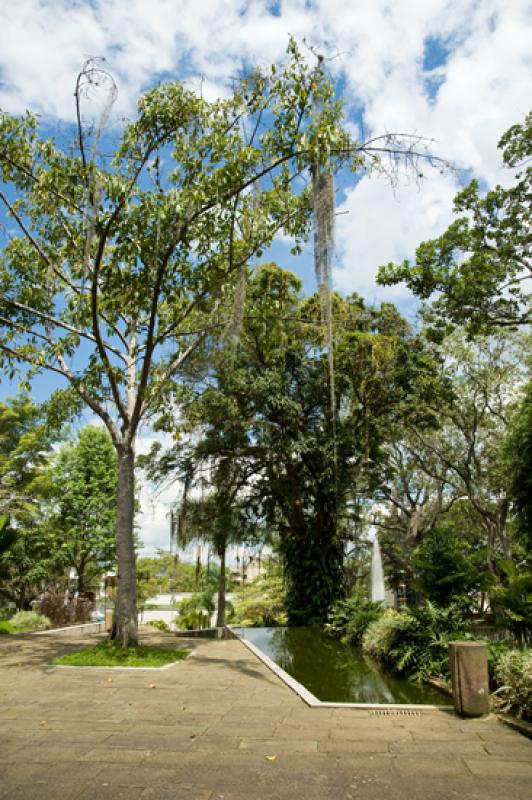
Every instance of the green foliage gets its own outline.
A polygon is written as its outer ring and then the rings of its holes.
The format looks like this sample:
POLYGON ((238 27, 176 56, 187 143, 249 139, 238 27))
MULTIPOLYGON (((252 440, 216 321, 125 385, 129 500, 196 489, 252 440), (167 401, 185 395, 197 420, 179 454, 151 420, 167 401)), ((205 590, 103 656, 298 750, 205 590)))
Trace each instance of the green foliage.
POLYGON ((334 295, 335 338, 336 414, 332 415, 328 365, 318 296, 300 300, 300 280, 271 263, 263 265, 249 278, 244 319, 238 348, 218 353, 211 380, 189 412, 189 426, 200 426, 204 439, 204 452, 214 458, 230 459, 239 464, 239 474, 249 475, 245 496, 247 508, 262 528, 278 538, 286 585, 286 608, 291 625, 325 622, 329 607, 344 594, 344 545, 350 534, 349 508, 355 485, 369 492, 376 486, 383 461, 381 447, 389 424, 409 406, 407 400, 415 383, 418 388, 427 370, 421 345, 394 307, 385 304, 380 308, 366 307, 358 296, 346 300, 334 295))
POLYGON ((36 499, 45 497, 49 488, 46 478, 45 469, 48 463, 50 449, 53 439, 40 407, 35 404, 29 396, 21 394, 13 398, 8 398, 0 403, 0 514, 20 520, 29 518, 37 510, 36 499))
POLYGON ((400 613, 393 609, 386 609, 382 616, 369 625, 362 639, 362 646, 364 651, 376 659, 384 661, 387 660, 392 646, 395 640, 400 634, 401 630, 409 625, 409 621, 404 613, 400 613))
POLYGON ((381 603, 359 598, 352 598, 338 602, 332 607, 326 628, 330 633, 339 638, 345 643, 356 645, 360 644, 362 638, 369 626, 384 614, 384 609, 381 603))
POLYGON ((285 606, 285 595, 282 578, 275 576, 259 576, 254 581, 247 583, 240 590, 234 604, 234 612, 231 618, 231 623, 245 627, 274 627, 286 625, 287 617, 285 606))
POLYGON ((190 598, 186 598, 176 603, 176 607, 178 614, 175 621, 180 630, 203 629, 211 627, 211 618, 215 608, 215 603, 214 598, 218 585, 218 576, 212 573, 202 575, 200 583, 200 591, 193 594, 190 598))
POLYGON ((494 588, 492 592, 493 598, 493 603, 498 621, 502 625, 509 629, 519 642, 530 643, 532 635, 532 572, 528 571, 520 572, 512 562, 500 562, 499 566, 504 576, 503 582, 494 588))
POLYGON ((169 625, 163 620, 159 619, 160 620, 150 620, 147 624, 153 627, 162 632, 171 633, 171 629, 169 625))
POLYGON ((0 619, 0 635, 6 635, 17 632, 13 627, 9 620, 0 619))
POLYGON ((112 566, 116 561, 117 471, 117 457, 109 434, 105 428, 94 426, 87 426, 78 433, 76 440, 61 447, 52 469, 53 491, 55 498, 55 511, 52 522, 57 532, 62 552, 67 565, 75 569, 78 577, 78 591, 82 593, 92 586, 102 572, 112 566))
POLYGON ((175 605, 179 615, 175 618, 175 622, 180 630, 187 630, 206 629, 211 627, 211 617, 212 611, 205 607, 204 598, 201 594, 195 594, 188 598, 184 599, 175 605))
POLYGON ((65 573, 65 560, 50 520, 49 506, 52 489, 49 467, 51 447, 54 435, 46 423, 41 408, 37 406, 27 396, 20 395, 0 403, 0 510, 4 511, 0 525, 0 595, 14 602, 19 609, 25 609, 41 593, 43 584, 62 579, 65 573))
POLYGON ((516 712, 518 716, 532 720, 532 650, 511 650, 501 657, 495 670, 495 674, 500 687, 494 695, 502 702, 502 710, 506 711, 511 710, 516 712))
POLYGON ((488 671, 491 685, 496 689, 496 674, 499 663, 502 657, 506 655, 511 650, 515 647, 509 642, 505 640, 498 640, 500 641, 489 642, 488 649, 488 671))
POLYGON ((141 557, 137 559, 137 574, 148 583, 153 596, 157 594, 170 594, 193 591, 196 587, 196 579, 195 566, 181 560, 172 554, 159 550, 157 558, 141 557))
POLYGON ((518 529, 525 551, 530 554, 532 550, 532 381, 529 381, 522 401, 517 409, 509 429, 505 447, 510 483, 510 496, 513 502, 517 517, 518 529))
POLYGON ((43 630, 52 626, 49 618, 45 616, 32 611, 19 611, 11 618, 10 623, 14 629, 32 631, 43 630))
POLYGON ((8 572, 7 563, 7 559, 2 557, 8 554, 17 537, 16 530, 9 525, 9 516, 0 516, 0 581, 7 576, 8 572))
POLYGON ((145 645, 125 648, 111 641, 106 641, 93 646, 69 654, 54 660, 52 664, 73 666, 104 667, 160 667, 164 665, 185 659, 189 653, 187 650, 145 645))
POLYGON ((17 536, 14 542, 0 560, 0 571, 4 577, 0 581, 0 594, 14 602, 19 609, 24 609, 41 594, 43 585, 57 583, 61 585, 66 583, 64 558, 58 544, 55 532, 46 520, 34 520, 33 526, 29 519, 24 526, 16 527, 17 536))
POLYGON ((412 565, 416 575, 418 585, 427 598, 441 607, 461 599, 467 604, 473 604, 475 594, 488 586, 485 552, 481 549, 472 550, 465 541, 457 536, 451 526, 445 522, 428 532, 419 546, 412 553, 412 565))
POLYGON ((120 461, 118 540, 117 635, 124 644, 136 640, 134 552, 134 442, 142 420, 167 412, 184 393, 182 384, 206 366, 215 331, 222 331, 234 305, 236 284, 245 266, 271 244, 281 230, 300 246, 310 231, 311 193, 300 178, 319 164, 330 169, 346 165, 358 170, 375 160, 374 152, 356 148, 341 127, 342 108, 326 75, 316 82, 316 72, 290 38, 287 59, 277 68, 253 70, 227 97, 211 102, 179 82, 158 84, 139 99, 135 118, 105 142, 114 149, 97 147, 106 118, 88 119, 83 99, 100 91, 97 104, 109 113, 117 88, 107 72, 90 60, 76 82, 78 133, 65 147, 62 132, 54 138, 35 115, 0 113, 0 182, 6 186, 1 198, 11 224, 0 259, 0 368, 11 376, 22 372, 27 386, 35 374, 48 370, 62 375, 72 391, 58 398, 58 418, 66 417, 70 400, 77 409, 81 402, 103 421, 111 436, 120 461))
MULTIPOLYGON (((436 330, 445 330, 445 323, 465 324, 470 332, 488 332, 500 326, 530 323, 529 296, 527 277, 530 241, 529 222, 529 202, 532 167, 524 165, 510 188, 497 186, 484 195, 480 194, 478 181, 474 180, 455 197, 455 213, 460 215, 440 237, 423 243, 417 248, 415 264, 406 261, 401 265, 388 264, 380 269, 378 279, 381 284, 395 284, 403 281, 419 297, 426 300, 437 291, 440 296, 432 304, 428 317, 436 330)), ((532 153, 532 113, 528 113, 522 125, 514 125, 498 142, 506 165, 514 167, 525 164, 532 153)))
POLYGON ((468 623, 464 620, 461 607, 455 606, 440 608, 429 602, 419 608, 409 608, 399 612, 390 609, 368 627, 362 639, 362 648, 371 656, 386 663, 396 672, 416 680, 425 680, 433 675, 449 677, 450 671, 448 652, 448 642, 468 637, 468 623))
POLYGON ((434 384, 434 394, 426 403, 434 412, 433 423, 427 426, 406 424, 406 429, 396 429, 397 442, 390 446, 390 471, 382 490, 386 500, 386 511, 378 521, 385 533, 380 540, 387 566, 392 561, 395 582, 404 581, 411 592, 409 602, 416 602, 416 587, 441 603, 465 591, 472 607, 491 596, 491 587, 502 580, 500 560, 520 562, 526 559, 523 537, 517 534, 513 517, 508 464, 511 459, 506 444, 508 429, 520 413, 520 400, 527 377, 528 336, 522 332, 497 332, 489 336, 468 340, 463 331, 455 330, 437 350, 441 359, 439 382, 434 384), (420 570, 428 575, 420 587, 416 582, 415 557, 412 552, 417 548, 420 570), (431 535, 431 530, 448 528, 431 535))

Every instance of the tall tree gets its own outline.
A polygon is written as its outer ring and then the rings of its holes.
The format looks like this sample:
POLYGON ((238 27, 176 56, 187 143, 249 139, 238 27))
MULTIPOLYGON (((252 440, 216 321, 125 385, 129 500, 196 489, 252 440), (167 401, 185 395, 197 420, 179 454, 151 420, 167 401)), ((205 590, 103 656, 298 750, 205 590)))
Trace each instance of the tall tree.
MULTIPOLYGON (((404 476, 403 503, 416 493, 416 482, 426 486, 427 508, 435 512, 428 515, 428 527, 419 528, 420 514, 414 509, 418 527, 417 545, 423 536, 440 521, 440 517, 458 504, 467 503, 473 516, 484 533, 488 566, 495 577, 499 574, 497 562, 500 557, 511 561, 513 543, 512 528, 510 524, 511 498, 505 442, 508 430, 519 411, 519 403, 526 374, 522 356, 526 345, 526 337, 508 333, 469 341, 462 331, 457 331, 446 340, 442 349, 445 359, 442 366, 443 392, 431 399, 436 426, 424 428, 405 423, 406 436, 401 439, 401 451, 408 457, 411 468, 404 476)), ((397 509, 397 502, 392 483, 386 494, 392 509, 397 509)), ((392 512, 382 523, 392 525, 398 513, 392 512)))
POLYGON ((502 327, 522 325, 531 323, 530 303, 532 279, 530 217, 530 204, 532 169, 527 163, 532 155, 532 113, 528 113, 523 124, 513 125, 501 139, 498 146, 502 151, 504 165, 508 168, 521 168, 510 188, 497 186, 484 194, 480 191, 479 182, 475 179, 455 197, 454 210, 458 217, 440 237, 423 243, 417 248, 415 263, 406 260, 402 265, 389 264, 380 269, 378 280, 383 284, 405 283, 417 296, 426 300, 438 292, 438 296, 427 310, 428 317, 435 328, 440 329, 449 324, 466 325, 470 333, 487 332, 502 327))
POLYGON ((391 424, 421 367, 415 368, 417 342, 393 307, 367 308, 357 296, 345 301, 334 295, 336 386, 336 425, 331 415, 328 359, 323 349, 325 335, 321 321, 320 298, 299 299, 300 281, 293 275, 270 264, 261 266, 250 279, 239 346, 230 354, 224 352, 209 377, 198 404, 198 419, 210 455, 247 464, 249 474, 247 502, 254 504, 255 513, 269 529, 278 534, 285 567, 289 619, 293 624, 323 620, 331 603, 343 593, 344 544, 350 533, 348 504, 357 492, 364 493, 375 485, 381 461, 380 448, 386 423, 391 424))
POLYGON ((31 374, 46 368, 67 379, 73 392, 105 422, 118 455, 118 593, 113 634, 125 645, 137 642, 135 559, 133 532, 135 439, 140 422, 151 414, 190 359, 223 321, 239 267, 271 242, 279 228, 297 236, 304 232, 309 216, 309 193, 293 194, 292 184, 320 152, 351 159, 350 145, 338 128, 340 109, 327 82, 314 83, 312 71, 291 44, 291 57, 283 68, 242 80, 228 99, 210 103, 178 83, 159 85, 139 100, 137 119, 124 128, 111 160, 107 155, 113 143, 108 136, 103 149, 102 129, 115 89, 110 79, 97 65, 89 64, 78 79, 76 94, 79 125, 76 152, 40 137, 36 118, 29 114, 17 119, 4 113, 0 119, 0 179, 6 187, 0 197, 20 232, 5 243, 0 276, 0 309, 2 365, 11 372, 16 364, 29 365, 31 374), (103 119, 90 129, 83 122, 83 94, 98 83, 109 88, 103 119), (323 100, 319 117, 313 112, 311 98, 317 95, 323 100), (254 197, 246 190, 259 182, 260 190, 254 197))
POLYGON ((248 509, 243 494, 250 475, 238 472, 239 462, 230 458, 224 458, 211 465, 211 477, 201 496, 190 498, 185 506, 180 509, 182 524, 178 544, 185 545, 193 541, 207 542, 221 562, 218 578, 217 607, 216 627, 223 627, 225 623, 227 572, 226 556, 229 546, 252 541, 256 534, 257 528, 248 509))
POLYGON ((52 490, 49 469, 53 434, 44 417, 42 408, 33 403, 27 396, 20 395, 0 403, 0 507, 3 513, 3 526, 0 538, 0 594, 16 604, 18 609, 25 609, 41 592, 46 582, 64 576, 65 564, 53 528, 49 523, 49 500, 52 490))
MULTIPOLYGON (((137 621, 134 540, 133 536, 135 439, 140 423, 150 417, 175 388, 175 382, 217 329, 229 322, 227 311, 244 264, 267 247, 280 229, 299 239, 307 233, 311 214, 310 189, 299 190, 301 177, 313 170, 347 163, 357 172, 369 167, 384 168, 383 156, 390 154, 394 164, 427 156, 419 137, 381 136, 362 143, 353 142, 340 130, 341 108, 323 71, 307 64, 291 40, 287 63, 237 82, 229 98, 210 103, 179 83, 161 84, 139 99, 137 118, 122 130, 117 144, 103 131, 116 90, 111 78, 96 64, 89 63, 78 78, 76 89, 78 129, 74 148, 40 137, 37 120, 31 113, 18 118, 3 114, 0 119, 0 198, 19 231, 5 245, 0 271, 0 348, 3 367, 11 372, 17 364, 29 366, 30 374, 47 369, 65 378, 74 394, 106 423, 118 455, 117 524, 118 590, 113 634, 124 645, 137 642, 137 621), (84 124, 83 98, 94 86, 107 87, 103 115, 90 126, 84 124)), ((237 291, 236 312, 243 292, 237 291)))
POLYGON ((53 491, 56 498, 56 511, 52 521, 55 526, 67 564, 76 570, 78 582, 78 592, 83 594, 102 569, 102 564, 114 564, 116 559, 116 507, 117 465, 116 452, 106 428, 86 425, 79 433, 75 441, 64 445, 59 452, 52 469, 53 491))
POLYGON ((13 398, 8 398, 0 404, 0 513, 14 519, 21 514, 36 511, 36 499, 41 494, 40 490, 45 470, 48 464, 53 437, 44 417, 42 409, 38 406, 26 395, 21 394, 13 398))
POLYGON ((529 380, 521 403, 517 408, 509 427, 508 436, 505 446, 506 461, 508 466, 509 492, 516 513, 518 530, 523 542, 525 551, 532 560, 532 380, 529 380))

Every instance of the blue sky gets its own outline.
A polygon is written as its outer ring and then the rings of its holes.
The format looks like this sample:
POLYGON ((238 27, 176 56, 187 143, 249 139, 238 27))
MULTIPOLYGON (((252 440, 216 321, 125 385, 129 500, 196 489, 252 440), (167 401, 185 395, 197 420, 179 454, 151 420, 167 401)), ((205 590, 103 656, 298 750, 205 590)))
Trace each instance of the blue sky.
MULTIPOLYGON (((351 133, 362 138, 393 131, 422 134, 434 139, 433 149, 460 167, 458 175, 427 172, 422 184, 407 178, 392 191, 384 178, 373 175, 338 183, 337 242, 334 277, 335 287, 342 292, 358 291, 370 302, 393 300, 406 314, 412 314, 416 304, 404 287, 377 288, 374 276, 378 265, 414 256, 416 244, 443 231, 452 218, 452 200, 462 181, 474 174, 484 186, 511 181, 511 175, 502 167, 496 144, 502 133, 529 111, 531 75, 531 4, 526 0, 350 0, 268 2, 261 0, 105 0, 22 0, 0 3, 0 108, 18 114, 29 108, 41 114, 46 125, 68 132, 74 118, 73 90, 76 77, 87 55, 105 57, 119 88, 113 122, 132 116, 138 94, 163 79, 180 79, 201 90, 208 99, 227 94, 231 78, 249 63, 267 64, 283 60, 289 33, 329 56, 328 67, 344 100, 351 133)), ((287 245, 280 241, 272 251, 275 258, 304 277, 306 291, 313 291, 311 247, 298 259, 289 258, 287 245)), ((164 498, 160 500, 143 538, 150 545, 167 541, 164 498)), ((35 382, 35 394, 40 399, 57 383, 44 376, 35 382)), ((3 380, 0 391, 3 396, 14 388, 3 380)), ((151 435, 145 431, 140 448, 148 447, 151 435)))

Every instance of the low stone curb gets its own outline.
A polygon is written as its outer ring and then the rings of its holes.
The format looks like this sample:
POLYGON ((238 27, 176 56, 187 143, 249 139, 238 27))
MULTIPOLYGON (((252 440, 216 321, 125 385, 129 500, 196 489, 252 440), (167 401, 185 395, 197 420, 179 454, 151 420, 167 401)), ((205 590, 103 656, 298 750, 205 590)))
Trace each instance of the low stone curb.
POLYGON ((32 632, 32 635, 46 635, 69 636, 73 636, 79 634, 93 633, 105 631, 105 622, 100 622, 86 623, 58 628, 32 632))
POLYGON ((497 717, 502 722, 532 740, 532 723, 518 719, 508 714, 498 714, 497 717))

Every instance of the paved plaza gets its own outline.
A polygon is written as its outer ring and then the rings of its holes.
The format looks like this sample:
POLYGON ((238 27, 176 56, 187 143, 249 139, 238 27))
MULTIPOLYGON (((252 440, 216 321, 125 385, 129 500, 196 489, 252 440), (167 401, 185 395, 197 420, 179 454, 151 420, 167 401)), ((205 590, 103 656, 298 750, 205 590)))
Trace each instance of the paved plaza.
MULTIPOLYGON (((494 719, 464 721, 445 711, 384 715, 374 710, 310 708, 237 640, 171 640, 193 651, 188 659, 162 671, 91 668, 51 668, 52 658, 97 640, 95 635, 83 639, 25 635, 0 637, 0 800, 312 800, 506 800, 532 800, 532 742, 494 719)), ((142 630, 143 642, 168 642, 166 636, 142 630)))

